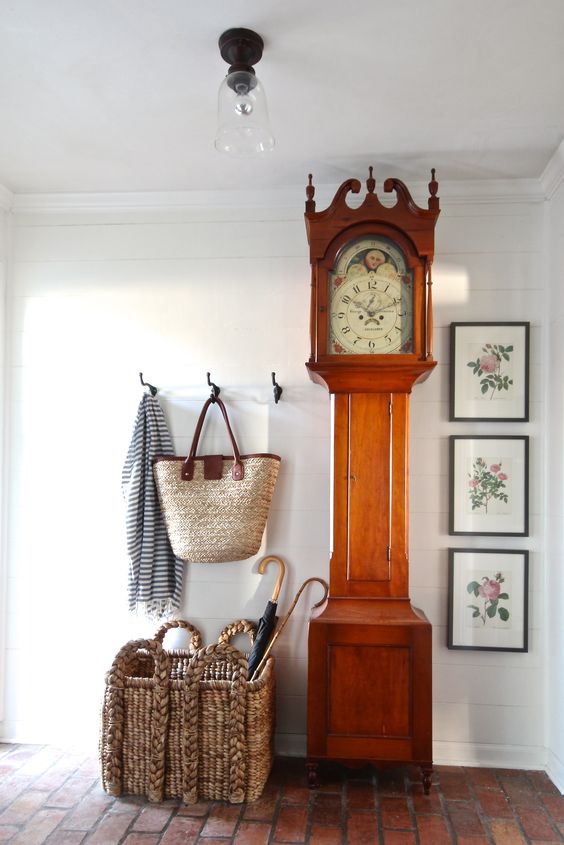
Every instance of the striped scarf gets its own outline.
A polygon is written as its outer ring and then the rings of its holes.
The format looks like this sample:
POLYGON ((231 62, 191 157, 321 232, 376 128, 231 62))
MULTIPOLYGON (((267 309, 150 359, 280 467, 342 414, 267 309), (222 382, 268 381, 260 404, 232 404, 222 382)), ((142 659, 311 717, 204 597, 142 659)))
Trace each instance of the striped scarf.
POLYGON ((182 588, 183 563, 174 557, 161 512, 153 475, 152 461, 155 455, 173 455, 174 451, 171 437, 161 408, 157 399, 149 394, 144 394, 139 406, 132 437, 122 472, 122 489, 126 504, 126 537, 129 560, 128 597, 129 610, 143 613, 152 618, 170 615, 179 608, 182 588))

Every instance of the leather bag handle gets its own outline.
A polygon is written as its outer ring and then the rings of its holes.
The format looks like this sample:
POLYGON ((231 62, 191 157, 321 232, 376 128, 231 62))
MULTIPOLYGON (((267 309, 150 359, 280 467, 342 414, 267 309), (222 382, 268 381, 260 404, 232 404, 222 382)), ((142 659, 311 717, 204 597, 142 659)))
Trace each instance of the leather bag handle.
POLYGON ((192 480, 194 471, 194 461, 205 417, 209 407, 213 404, 217 405, 220 409, 224 419, 232 448, 234 462, 232 469, 232 478, 236 481, 242 480, 244 476, 244 468, 236 441, 232 431, 226 409, 222 400, 218 397, 209 398, 205 403, 199 417, 194 434, 190 451, 188 456, 182 467, 181 476, 182 480, 192 480))

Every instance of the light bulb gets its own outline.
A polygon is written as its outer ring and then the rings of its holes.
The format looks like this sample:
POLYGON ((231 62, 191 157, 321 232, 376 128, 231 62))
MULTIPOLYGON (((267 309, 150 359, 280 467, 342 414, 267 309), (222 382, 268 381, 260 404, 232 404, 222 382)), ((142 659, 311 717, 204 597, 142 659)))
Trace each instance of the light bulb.
POLYGON ((245 116, 250 115, 253 111, 253 107, 249 97, 238 97, 235 106, 235 111, 238 115, 245 116))

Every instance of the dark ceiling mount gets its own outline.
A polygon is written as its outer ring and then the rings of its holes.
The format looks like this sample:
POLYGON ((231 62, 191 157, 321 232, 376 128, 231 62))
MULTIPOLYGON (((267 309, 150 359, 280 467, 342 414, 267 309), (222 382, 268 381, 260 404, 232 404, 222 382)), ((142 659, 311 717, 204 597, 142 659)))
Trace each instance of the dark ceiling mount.
MULTIPOLYGON (((254 87, 247 74, 256 75, 253 66, 261 59, 264 45, 263 40, 260 35, 251 30, 243 28, 233 28, 224 32, 219 39, 220 55, 230 66, 227 74, 241 74, 241 79, 246 79, 249 87, 254 87)), ((229 82, 230 87, 234 88, 238 77, 234 77, 229 82)))

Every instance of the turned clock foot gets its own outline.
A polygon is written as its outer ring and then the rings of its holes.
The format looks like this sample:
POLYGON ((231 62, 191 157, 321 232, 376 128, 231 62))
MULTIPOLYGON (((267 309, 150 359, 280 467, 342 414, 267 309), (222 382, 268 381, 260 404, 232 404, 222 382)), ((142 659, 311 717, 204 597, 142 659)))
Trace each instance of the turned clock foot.
POLYGON ((318 763, 314 762, 307 762, 306 765, 307 781, 309 789, 314 789, 318 788, 319 784, 318 775, 318 763))
POLYGON ((422 780, 424 792, 425 795, 429 795, 432 779, 433 770, 432 766, 421 766, 422 776, 422 780))

